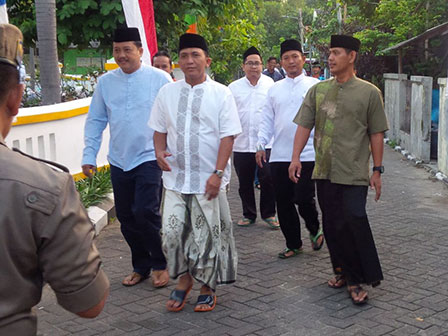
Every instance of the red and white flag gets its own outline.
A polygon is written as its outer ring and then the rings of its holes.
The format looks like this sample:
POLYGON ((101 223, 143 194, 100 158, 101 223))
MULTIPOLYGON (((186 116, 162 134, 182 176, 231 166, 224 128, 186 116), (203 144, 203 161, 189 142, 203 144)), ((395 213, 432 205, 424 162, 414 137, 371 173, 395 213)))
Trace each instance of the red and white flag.
POLYGON ((153 1, 151 0, 122 0, 122 3, 125 15, 126 21, 128 27, 138 27, 144 51, 142 58, 143 63, 151 66, 151 57, 158 51, 154 16, 153 1))

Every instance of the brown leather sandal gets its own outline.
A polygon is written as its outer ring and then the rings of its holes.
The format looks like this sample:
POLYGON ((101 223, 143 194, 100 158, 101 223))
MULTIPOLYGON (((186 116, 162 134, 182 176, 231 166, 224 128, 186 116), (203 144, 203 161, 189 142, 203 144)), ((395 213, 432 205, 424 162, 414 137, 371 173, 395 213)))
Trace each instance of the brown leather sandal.
POLYGON ((348 286, 348 291, 350 295, 352 302, 356 305, 360 305, 365 304, 368 300, 368 295, 367 291, 363 289, 360 285, 355 285, 353 286, 348 286))
POLYGON ((346 285, 346 281, 344 276, 340 274, 339 274, 334 277, 330 279, 327 283, 330 288, 338 289, 343 287, 346 285))

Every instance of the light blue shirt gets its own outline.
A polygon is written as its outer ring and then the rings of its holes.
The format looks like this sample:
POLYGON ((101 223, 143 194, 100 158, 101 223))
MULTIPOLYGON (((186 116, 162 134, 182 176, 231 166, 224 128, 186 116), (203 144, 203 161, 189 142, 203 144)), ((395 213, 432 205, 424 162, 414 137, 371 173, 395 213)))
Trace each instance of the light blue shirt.
POLYGON ((130 170, 145 162, 155 160, 155 154, 153 140, 153 130, 148 126, 148 122, 154 101, 160 88, 172 80, 166 72, 153 67, 142 64, 138 70, 130 74, 126 74, 120 69, 113 70, 100 77, 93 96, 85 125, 84 136, 85 147, 83 153, 82 165, 87 164, 96 166, 96 157, 101 145, 103 131, 109 122, 110 136, 108 159, 109 163, 126 171, 130 170))

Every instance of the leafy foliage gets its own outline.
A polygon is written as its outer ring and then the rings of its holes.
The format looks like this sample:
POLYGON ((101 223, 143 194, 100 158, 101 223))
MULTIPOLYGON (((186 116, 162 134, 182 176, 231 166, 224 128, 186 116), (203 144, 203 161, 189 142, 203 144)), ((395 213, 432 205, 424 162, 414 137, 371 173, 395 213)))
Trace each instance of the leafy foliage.
POLYGON ((112 185, 110 175, 110 168, 105 168, 96 172, 93 177, 80 180, 76 182, 76 187, 80 195, 81 201, 86 208, 95 205, 99 203, 106 198, 107 194, 112 191, 112 185))

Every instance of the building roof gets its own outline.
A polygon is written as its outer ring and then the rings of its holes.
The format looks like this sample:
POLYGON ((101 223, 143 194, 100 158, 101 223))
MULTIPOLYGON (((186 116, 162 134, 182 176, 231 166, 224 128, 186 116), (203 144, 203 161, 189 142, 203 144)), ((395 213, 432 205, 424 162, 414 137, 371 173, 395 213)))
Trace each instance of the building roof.
POLYGON ((387 48, 381 51, 382 52, 386 52, 402 48, 409 45, 423 40, 430 39, 436 36, 440 36, 446 34, 448 34, 448 22, 446 22, 442 24, 427 30, 423 33, 417 36, 411 38, 405 41, 399 43, 393 46, 387 48))

